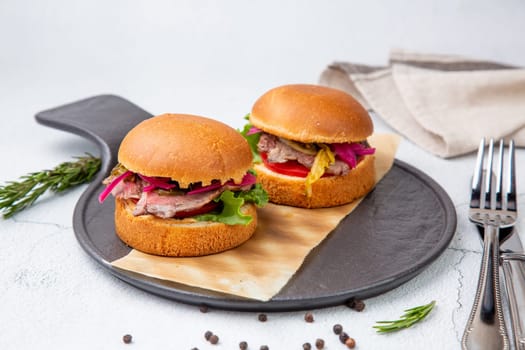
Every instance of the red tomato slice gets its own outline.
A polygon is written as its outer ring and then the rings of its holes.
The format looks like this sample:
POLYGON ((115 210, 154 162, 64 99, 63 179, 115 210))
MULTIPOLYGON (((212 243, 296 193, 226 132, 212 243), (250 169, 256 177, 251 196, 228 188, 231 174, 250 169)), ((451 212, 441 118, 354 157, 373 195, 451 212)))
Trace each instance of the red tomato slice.
MULTIPOLYGON (((262 159, 265 166, 269 169, 275 172, 280 174, 298 177, 306 178, 309 173, 310 169, 304 166, 298 162, 294 160, 290 160, 284 163, 274 163, 267 161, 267 153, 260 153, 262 159)), ((325 177, 334 176, 331 174, 326 174, 326 173, 321 176, 325 177)))
POLYGON ((194 210, 184 211, 177 212, 174 217, 177 218, 185 218, 202 214, 209 212, 216 208, 220 205, 220 203, 213 201, 211 201, 203 206, 194 210))
POLYGON ((275 172, 286 175, 306 178, 310 170, 306 167, 294 160, 290 160, 284 163, 274 163, 267 161, 267 153, 260 153, 262 159, 265 166, 269 169, 275 172))

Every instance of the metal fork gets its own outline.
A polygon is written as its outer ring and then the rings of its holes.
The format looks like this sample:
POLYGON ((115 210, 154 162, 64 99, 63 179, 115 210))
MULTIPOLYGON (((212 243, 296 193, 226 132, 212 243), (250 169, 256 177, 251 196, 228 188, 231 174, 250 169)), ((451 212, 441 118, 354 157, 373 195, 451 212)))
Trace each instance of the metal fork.
POLYGON ((483 245, 483 253, 479 279, 475 298, 472 309, 462 340, 462 349, 509 349, 510 345, 503 314, 499 281, 499 229, 513 226, 516 221, 516 196, 514 154, 514 141, 509 142, 509 163, 506 182, 508 188, 504 197, 502 192, 503 182, 503 166, 504 146, 503 139, 499 143, 499 156, 496 168, 496 189, 492 183, 492 173, 494 153, 494 142, 491 138, 488 148, 487 163, 485 170, 485 178, 483 182, 483 169, 485 146, 485 139, 482 139, 479 146, 475 170, 473 178, 469 215, 470 221, 484 226, 483 245), (482 194, 482 183, 486 186, 482 194))

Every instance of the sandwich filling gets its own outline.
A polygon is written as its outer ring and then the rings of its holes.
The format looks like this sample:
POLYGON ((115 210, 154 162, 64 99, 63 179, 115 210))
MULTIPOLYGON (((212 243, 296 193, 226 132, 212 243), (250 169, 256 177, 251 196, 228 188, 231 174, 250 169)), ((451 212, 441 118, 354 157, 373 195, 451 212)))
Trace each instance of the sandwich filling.
POLYGON ((370 147, 367 141, 344 143, 304 143, 276 136, 265 132, 248 123, 243 129, 242 133, 249 143, 256 162, 261 162, 269 169, 280 174, 305 178, 305 190, 307 197, 311 196, 312 184, 324 176, 344 176, 355 167, 364 157, 375 153, 375 148, 370 147))
POLYGON ((180 188, 177 182, 168 178, 147 176, 132 172, 120 164, 113 168, 110 174, 103 182, 106 186, 105 190, 98 196, 101 203, 111 194, 115 197, 124 200, 131 200, 136 203, 132 215, 152 215, 166 219, 170 218, 181 219, 190 217, 198 221, 213 221, 232 225, 241 224, 246 225, 251 222, 252 217, 241 213, 240 208, 246 203, 253 203, 260 207, 268 202, 268 195, 256 181, 255 175, 248 171, 238 185, 232 180, 221 183, 218 179, 207 186, 203 186, 199 183, 193 183, 187 188, 180 188))

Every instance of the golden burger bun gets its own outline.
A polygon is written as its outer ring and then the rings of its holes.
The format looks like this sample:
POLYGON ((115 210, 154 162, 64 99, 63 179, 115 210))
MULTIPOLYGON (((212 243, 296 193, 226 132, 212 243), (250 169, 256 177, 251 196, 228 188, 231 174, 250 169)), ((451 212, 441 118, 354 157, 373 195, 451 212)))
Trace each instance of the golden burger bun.
POLYGON ((164 114, 146 120, 140 123, 127 134, 122 141, 118 153, 118 161, 129 170, 148 176, 167 177, 178 182, 181 188, 186 188, 190 183, 201 182, 203 186, 208 185, 214 180, 219 180, 223 182, 233 179, 237 184, 251 167, 252 155, 250 149, 243 137, 234 129, 218 121, 200 116, 181 114, 164 114))
POLYGON ((342 143, 363 141, 373 133, 373 124, 368 112, 350 95, 340 90, 322 86, 303 84, 294 84, 273 88, 261 96, 253 105, 250 116, 250 122, 256 127, 270 134, 305 143, 317 142, 322 143, 342 143))
POLYGON ((135 204, 132 200, 124 200, 115 198, 115 227, 117 235, 128 245, 143 252, 156 255, 186 257, 207 255, 224 251, 239 246, 252 236, 257 226, 257 216, 255 204, 249 203, 240 208, 243 214, 252 216, 252 221, 247 225, 229 225, 217 222, 202 222, 190 218, 182 219, 165 219, 150 215, 135 216, 132 214, 135 204))

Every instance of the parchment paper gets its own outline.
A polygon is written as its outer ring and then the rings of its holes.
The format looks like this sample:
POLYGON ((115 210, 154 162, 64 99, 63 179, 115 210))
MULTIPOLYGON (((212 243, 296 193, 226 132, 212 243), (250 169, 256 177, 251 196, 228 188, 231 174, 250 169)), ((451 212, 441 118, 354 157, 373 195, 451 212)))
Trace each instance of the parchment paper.
MULTIPOLYGON (((356 208, 362 199, 359 199, 349 204, 331 208, 307 209, 270 204, 258 210, 258 227, 252 238, 239 247, 217 254, 200 257, 184 258, 160 257, 133 250, 127 255, 112 262, 112 266, 157 278, 262 301, 268 301, 282 289, 299 268, 310 251, 315 247, 337 226, 339 222, 356 208)), ((388 134, 377 134, 368 139, 370 143, 375 148, 376 184, 388 171, 392 165, 400 138, 396 135, 388 134)))

